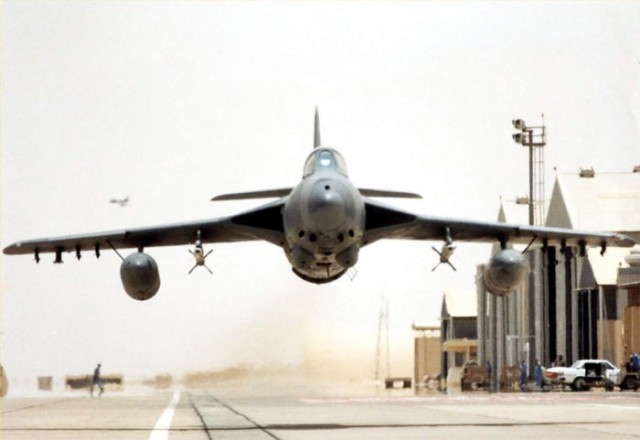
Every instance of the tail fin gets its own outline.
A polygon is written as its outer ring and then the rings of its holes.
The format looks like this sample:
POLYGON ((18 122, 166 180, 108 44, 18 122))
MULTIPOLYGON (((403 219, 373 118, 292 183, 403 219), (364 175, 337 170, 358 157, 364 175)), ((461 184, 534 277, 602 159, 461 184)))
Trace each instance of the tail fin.
POLYGON ((320 147, 321 145, 320 134, 319 119, 318 110, 316 106, 315 114, 314 135, 314 149, 320 147))

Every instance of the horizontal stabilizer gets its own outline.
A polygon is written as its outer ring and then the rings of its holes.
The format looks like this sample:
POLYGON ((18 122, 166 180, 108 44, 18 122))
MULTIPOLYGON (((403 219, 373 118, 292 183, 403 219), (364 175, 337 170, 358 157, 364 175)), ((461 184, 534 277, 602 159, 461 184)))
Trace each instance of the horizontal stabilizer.
POLYGON ((359 190, 362 196, 369 197, 374 197, 397 198, 406 198, 421 199, 422 197, 421 195, 414 193, 393 191, 383 190, 367 189, 361 188, 359 190))
POLYGON ((292 192, 292 188, 281 188, 283 189, 278 189, 258 191, 237 193, 226 194, 213 197, 210 201, 220 201, 243 200, 253 199, 268 198, 279 198, 287 196, 292 192))
MULTIPOLYGON (((291 188, 283 188, 278 189, 237 193, 226 194, 213 197, 210 201, 221 201, 244 200, 266 198, 279 198, 288 196, 293 189, 291 188)), ((383 190, 366 189, 360 188, 359 191, 363 197, 406 198, 420 199, 423 197, 418 194, 414 193, 383 190)))

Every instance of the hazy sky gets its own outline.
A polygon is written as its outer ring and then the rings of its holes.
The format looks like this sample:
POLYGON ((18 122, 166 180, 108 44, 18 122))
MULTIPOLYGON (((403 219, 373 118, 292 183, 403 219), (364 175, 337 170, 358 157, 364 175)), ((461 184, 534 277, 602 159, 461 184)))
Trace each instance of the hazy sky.
MULTIPOLYGON (((17 240, 216 217, 258 205, 260 201, 214 204, 208 199, 222 193, 293 186, 301 177, 303 162, 312 147, 314 108, 320 110, 323 143, 342 151, 356 186, 419 192, 424 200, 386 202, 418 212, 484 220, 496 219, 501 195, 510 200, 527 193, 527 151, 511 141, 511 120, 520 117, 537 126, 544 112, 548 131, 546 153, 547 193, 552 189, 554 166, 565 172, 590 164, 598 171, 630 171, 640 160, 640 2, 332 2, 6 1, 2 2, 2 248, 17 240), (110 198, 130 196, 131 205, 124 209, 108 203, 110 198)), ((87 253, 79 263, 69 254, 63 266, 53 266, 50 254, 37 266, 30 257, 2 257, 2 362, 10 376, 31 386, 31 375, 88 374, 99 361, 105 370, 131 376, 219 368, 241 364, 340 366, 346 376, 360 379, 373 377, 377 321, 382 295, 389 299, 394 374, 412 375, 412 320, 437 321, 445 287, 474 288, 475 266, 489 258, 489 245, 460 245, 453 260, 459 272, 443 267, 431 272, 438 259, 429 242, 380 242, 361 251, 357 277, 321 286, 309 285, 293 275, 281 249, 265 243, 216 245, 208 261, 214 276, 201 269, 187 276, 193 262, 185 247, 148 250, 160 266, 162 286, 158 296, 143 304, 130 299, 121 288, 118 256, 106 250, 99 261, 87 253)))

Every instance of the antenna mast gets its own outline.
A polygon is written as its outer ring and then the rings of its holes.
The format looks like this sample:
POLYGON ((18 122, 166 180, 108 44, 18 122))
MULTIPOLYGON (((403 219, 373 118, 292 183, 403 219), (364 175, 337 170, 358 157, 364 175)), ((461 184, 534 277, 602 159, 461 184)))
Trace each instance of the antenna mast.
POLYGON ((390 349, 389 342, 389 319, 388 321, 389 311, 388 300, 382 296, 381 302, 381 306, 379 314, 376 353, 375 380, 377 384, 380 379, 380 372, 382 360, 381 347, 382 349, 382 332, 385 331, 385 340, 386 352, 385 356, 386 360, 386 368, 385 377, 390 377, 390 357, 389 353, 390 349))

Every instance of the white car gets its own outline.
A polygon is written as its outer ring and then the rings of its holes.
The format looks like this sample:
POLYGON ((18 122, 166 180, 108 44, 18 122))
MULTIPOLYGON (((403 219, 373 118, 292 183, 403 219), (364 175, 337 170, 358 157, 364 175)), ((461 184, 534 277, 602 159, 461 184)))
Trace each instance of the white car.
POLYGON ((589 387, 602 386, 611 391, 615 385, 620 384, 620 369, 616 367, 608 360, 596 359, 584 359, 577 361, 569 367, 554 367, 544 370, 543 374, 546 381, 552 384, 560 384, 569 386, 575 391, 587 390, 589 387))

